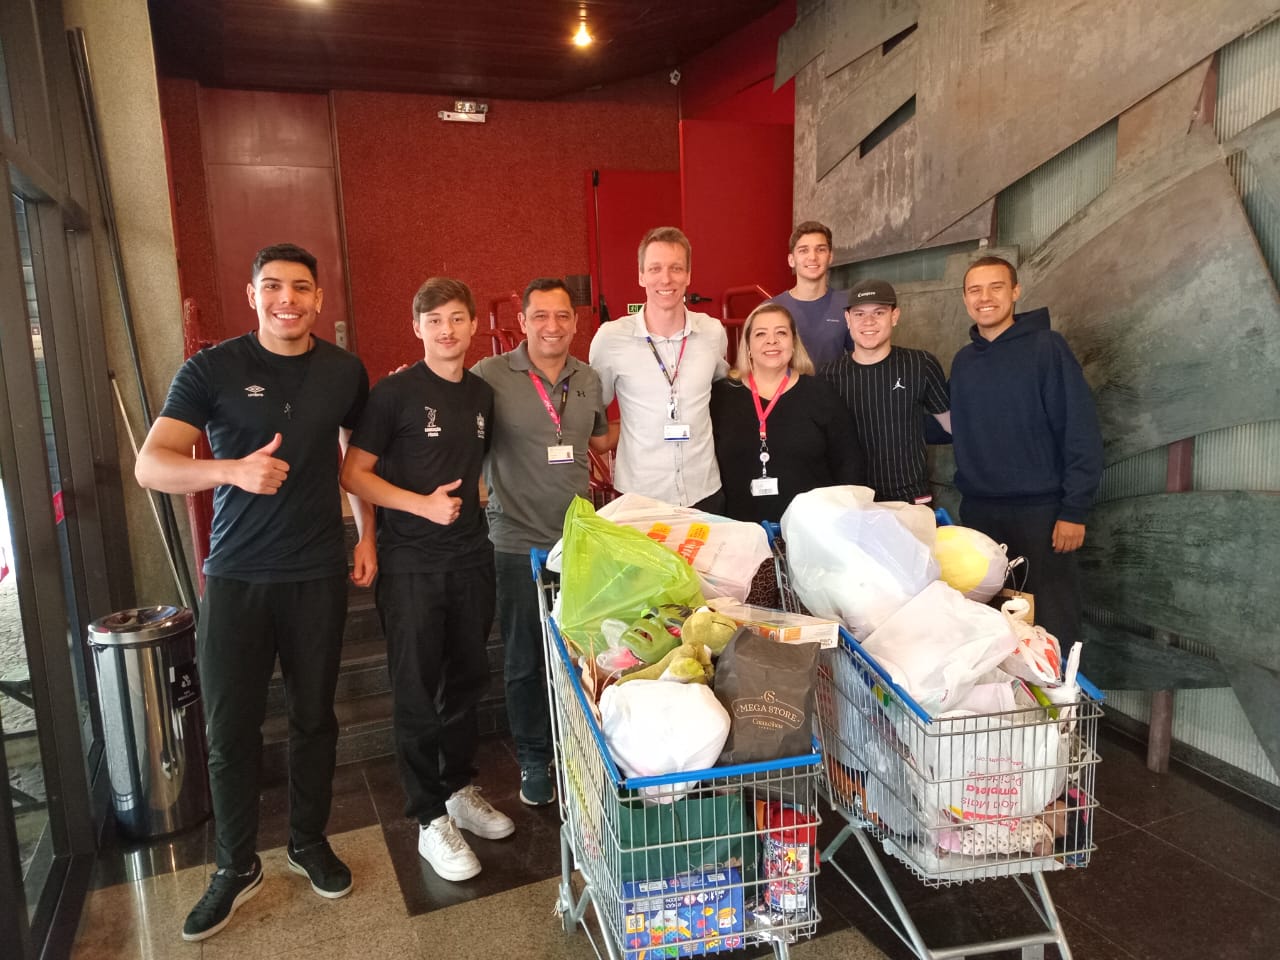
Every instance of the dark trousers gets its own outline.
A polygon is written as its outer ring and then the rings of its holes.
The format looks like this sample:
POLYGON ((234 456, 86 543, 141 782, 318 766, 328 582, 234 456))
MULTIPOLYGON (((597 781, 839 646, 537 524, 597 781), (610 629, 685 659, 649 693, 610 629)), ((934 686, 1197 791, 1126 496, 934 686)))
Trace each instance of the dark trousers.
POLYGON ((998 501, 965 498, 960 506, 962 522, 1007 545, 1010 560, 1021 555, 1028 563, 1015 569, 1013 575, 1014 583, 1021 585, 1026 576, 1024 589, 1034 595, 1036 622, 1059 639, 1064 657, 1072 643, 1081 638, 1081 610, 1079 577, 1075 553, 1055 553, 1052 544, 1052 534, 1058 515, 1058 505, 1011 505, 998 501))
POLYGON ((486 646, 494 615, 494 570, 491 562, 477 566, 431 574, 380 574, 376 586, 376 603, 387 644, 388 666, 392 685, 394 735, 397 761, 407 798, 406 815, 423 825, 446 813, 445 799, 469 783, 476 772, 473 764, 478 738, 476 707, 489 679, 486 646))
POLYGON ((218 868, 249 869, 255 851, 258 827, 263 724, 268 686, 278 654, 288 705, 290 838, 296 848, 322 841, 330 810, 338 728, 333 707, 347 603, 346 577, 340 576, 300 582, 256 583, 208 576, 196 643, 208 739, 210 784, 215 822, 215 857, 218 868))
POLYGON ((504 642, 504 674, 507 714, 516 748, 517 759, 522 768, 548 765, 553 756, 543 648, 542 623, 529 555, 495 551, 497 598, 497 612, 504 642))

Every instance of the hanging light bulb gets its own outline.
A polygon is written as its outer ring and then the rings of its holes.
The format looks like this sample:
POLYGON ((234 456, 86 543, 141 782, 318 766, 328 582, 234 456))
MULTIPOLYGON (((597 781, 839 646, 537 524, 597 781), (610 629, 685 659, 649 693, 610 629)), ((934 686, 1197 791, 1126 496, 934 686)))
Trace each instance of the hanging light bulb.
POLYGON ((579 47, 584 47, 588 46, 593 42, 593 38, 589 32, 586 21, 586 10, 583 6, 580 10, 580 17, 579 26, 572 39, 574 44, 579 47))

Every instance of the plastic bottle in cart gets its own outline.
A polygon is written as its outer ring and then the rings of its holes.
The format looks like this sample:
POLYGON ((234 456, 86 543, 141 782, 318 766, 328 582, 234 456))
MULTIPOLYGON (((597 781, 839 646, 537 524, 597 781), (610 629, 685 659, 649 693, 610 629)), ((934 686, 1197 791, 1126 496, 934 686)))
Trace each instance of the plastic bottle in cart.
POLYGON ((787 913, 800 913, 810 908, 810 875, 816 864, 816 827, 812 818, 795 808, 776 801, 766 806, 763 858, 766 883, 765 902, 771 910, 787 913))

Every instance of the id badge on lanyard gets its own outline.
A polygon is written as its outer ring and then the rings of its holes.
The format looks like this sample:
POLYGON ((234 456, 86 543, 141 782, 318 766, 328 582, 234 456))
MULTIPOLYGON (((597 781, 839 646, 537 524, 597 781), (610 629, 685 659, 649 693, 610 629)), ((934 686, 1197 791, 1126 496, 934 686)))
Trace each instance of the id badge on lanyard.
POLYGON ((766 424, 768 418, 788 384, 791 372, 789 368, 766 408, 762 406, 753 374, 748 378, 758 421, 760 444, 759 458, 761 465, 761 476, 753 479, 750 484, 750 492, 753 497, 775 496, 779 494, 778 478, 768 476, 767 466, 771 458, 768 448, 766 424))
POLYGON ((555 428, 556 434, 556 443, 547 447, 547 464, 574 463, 574 452, 572 444, 562 444, 562 420, 569 392, 569 384, 567 378, 563 383, 561 391, 561 403, 558 411, 552 403, 541 381, 531 369, 528 374, 555 428))
POLYGON ((678 401, 676 387, 680 367, 688 340, 687 336, 682 339, 678 356, 673 370, 669 372, 651 337, 646 336, 646 341, 669 387, 667 406, 667 420, 663 426, 663 442, 686 442, 691 439, 690 425, 679 421, 678 401))

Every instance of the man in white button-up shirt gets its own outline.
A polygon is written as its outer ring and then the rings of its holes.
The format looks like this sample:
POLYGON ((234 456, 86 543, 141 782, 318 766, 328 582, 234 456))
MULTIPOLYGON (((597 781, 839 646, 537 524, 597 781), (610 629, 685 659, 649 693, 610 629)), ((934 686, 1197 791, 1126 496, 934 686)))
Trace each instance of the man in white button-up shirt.
POLYGON ((661 227, 648 231, 639 248, 639 282, 646 292, 646 304, 640 311, 602 325, 591 344, 589 360, 601 379, 606 403, 617 397, 622 418, 613 485, 621 492, 633 492, 682 506, 692 506, 718 513, 723 511, 723 494, 714 450, 709 404, 712 382, 727 375, 725 330, 718 318, 686 309, 684 297, 690 282, 691 247, 687 238, 677 227, 661 227))

